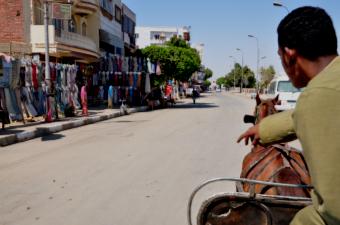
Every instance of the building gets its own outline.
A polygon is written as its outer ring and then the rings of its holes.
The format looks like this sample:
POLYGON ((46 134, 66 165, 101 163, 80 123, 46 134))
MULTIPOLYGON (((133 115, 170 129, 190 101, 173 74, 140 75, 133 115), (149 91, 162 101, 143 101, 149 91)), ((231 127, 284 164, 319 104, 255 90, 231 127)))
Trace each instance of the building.
POLYGON ((134 53, 136 49, 135 26, 136 28, 136 14, 124 4, 123 3, 123 7, 122 14, 123 12, 122 23, 122 28, 124 44, 125 55, 130 55, 134 53))
POLYGON ((193 43, 192 48, 195 48, 199 54, 201 61, 203 60, 204 54, 204 44, 202 43, 198 43, 200 44, 194 44, 193 43))
MULTIPOLYGON (((124 50, 125 46, 130 52, 135 46, 135 31, 136 15, 127 6, 122 4, 121 0, 73 0, 71 20, 49 19, 49 34, 50 56, 59 59, 63 59, 83 62, 88 63, 98 61, 100 56, 108 52, 113 54, 124 55, 124 50)), ((45 53, 45 41, 44 18, 44 0, 34 0, 30 1, 24 0, 9 1, 5 0, 0 0, 0 28, 2 31, 0 34, 0 52, 38 55, 43 56, 45 53)), ((52 6, 50 2, 49 7, 49 16, 51 17, 52 6)))
POLYGON ((138 48, 145 48, 146 46, 155 45, 162 45, 166 42, 170 40, 173 36, 181 37, 189 43, 190 39, 190 26, 188 27, 136 27, 136 43, 138 48))
MULTIPOLYGON (((71 20, 67 20, 50 18, 49 33, 50 55, 58 60, 66 60, 70 63, 80 62, 89 63, 99 60, 99 39, 96 31, 98 30, 99 24, 97 17, 99 8, 96 0, 75 0, 72 7, 71 20)), ((45 42, 44 19, 44 15, 41 9, 45 7, 42 0, 33 0, 31 14, 32 12, 32 19, 30 29, 30 41, 32 49, 32 54, 45 54, 45 42)), ((52 9, 51 4, 49 4, 49 10, 51 13, 52 9)), ((26 0, 24 4, 29 4, 26 0)))
POLYGON ((30 40, 30 27, 31 9, 29 4, 24 4, 25 0, 16 1, 0 0, 0 31, 0 52, 11 53, 23 53, 27 54, 31 53, 30 40))
POLYGON ((121 0, 100 0, 100 11, 99 15, 100 20, 99 35, 99 43, 100 51, 102 56, 107 53, 119 55, 124 55, 124 45, 122 29, 122 4, 121 0))

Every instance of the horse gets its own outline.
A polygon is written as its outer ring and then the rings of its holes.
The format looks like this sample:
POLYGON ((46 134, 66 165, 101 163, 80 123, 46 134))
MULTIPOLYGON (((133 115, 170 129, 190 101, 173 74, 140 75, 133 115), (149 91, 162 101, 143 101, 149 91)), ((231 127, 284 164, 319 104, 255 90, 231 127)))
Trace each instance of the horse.
MULTIPOLYGON (((240 177, 250 179, 262 181, 282 183, 295 184, 310 185, 311 181, 307 165, 301 151, 288 146, 286 143, 276 144, 267 146, 263 146, 257 143, 245 157, 242 164, 242 171, 240 177)), ((259 95, 257 92, 256 99, 256 105, 253 116, 246 115, 243 122, 249 122, 256 124, 266 117, 277 112, 275 105, 280 104, 279 101, 278 95, 273 99, 261 100, 259 95)), ((310 197, 309 191, 305 189, 285 187, 274 187, 269 185, 255 184, 255 193, 261 194, 272 195, 294 196, 299 197, 310 197)), ((237 187, 238 191, 250 192, 250 187, 251 186, 245 183, 237 187)))

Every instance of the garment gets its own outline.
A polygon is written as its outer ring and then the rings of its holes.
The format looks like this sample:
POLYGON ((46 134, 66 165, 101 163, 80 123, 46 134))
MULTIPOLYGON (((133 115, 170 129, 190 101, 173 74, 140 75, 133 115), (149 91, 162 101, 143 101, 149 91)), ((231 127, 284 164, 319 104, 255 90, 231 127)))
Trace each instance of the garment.
POLYGON ((145 93, 150 93, 151 92, 151 88, 150 77, 148 73, 146 74, 145 85, 145 93))
POLYGON ((37 71, 38 73, 37 69, 37 65, 33 64, 31 65, 32 67, 32 81, 34 90, 37 91, 38 89, 38 78, 37 73, 38 75, 37 71))
POLYGON ((87 98, 87 95, 86 86, 82 86, 81 91, 81 95, 82 111, 82 115, 87 116, 88 116, 87 98))
MULTIPOLYGON (((286 138, 290 139, 296 135, 299 139, 303 148, 306 161, 309 168, 314 189, 311 194, 313 202, 313 207, 303 211, 297 215, 292 224, 314 224, 309 220, 303 219, 310 217, 311 212, 316 216, 320 215, 328 225, 340 224, 340 196, 337 189, 340 185, 340 177, 337 175, 340 170, 340 131, 340 122, 339 118, 340 112, 340 104, 338 104, 340 97, 340 57, 336 57, 328 66, 310 81, 305 89, 301 94, 297 102, 295 110, 287 112, 275 114, 266 118, 260 122, 259 128, 260 138, 262 143, 268 143, 285 139, 286 138)), ((323 223, 314 223, 318 225, 323 223)))
POLYGON ((110 84, 108 91, 108 108, 112 109, 113 105, 113 97, 114 93, 113 92, 113 88, 110 84))
POLYGON ((0 87, 2 88, 7 87, 5 88, 9 87, 10 83, 10 79, 12 72, 12 63, 10 57, 8 60, 7 57, 2 57, 2 64, 3 74, 0 78, 0 87))
POLYGON ((10 87, 11 89, 15 89, 20 87, 20 61, 16 60, 12 61, 12 71, 10 79, 10 87))

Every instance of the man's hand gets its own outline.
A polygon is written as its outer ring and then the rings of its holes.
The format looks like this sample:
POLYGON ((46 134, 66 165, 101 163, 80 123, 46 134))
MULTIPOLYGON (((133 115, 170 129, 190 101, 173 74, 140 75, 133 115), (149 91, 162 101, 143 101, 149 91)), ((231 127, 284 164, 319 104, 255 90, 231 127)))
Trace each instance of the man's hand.
POLYGON ((245 144, 248 145, 249 139, 251 140, 253 145, 257 145, 255 144, 259 143, 260 138, 259 135, 259 124, 256 124, 256 125, 250 128, 238 138, 237 143, 238 143, 243 139, 245 139, 245 144))

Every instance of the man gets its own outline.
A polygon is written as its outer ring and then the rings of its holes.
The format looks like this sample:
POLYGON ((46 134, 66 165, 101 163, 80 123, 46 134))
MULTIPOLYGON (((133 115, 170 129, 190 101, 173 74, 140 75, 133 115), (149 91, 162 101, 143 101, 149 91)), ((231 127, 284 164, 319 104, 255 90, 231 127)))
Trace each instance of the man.
POLYGON ((244 138, 247 145, 250 138, 254 143, 268 144, 290 140, 297 137, 301 142, 305 157, 309 168, 314 189, 311 194, 313 205, 305 208, 296 215, 291 224, 298 225, 326 224, 331 225, 340 224, 340 196, 339 192, 340 182, 340 138, 340 59, 337 52, 337 39, 331 18, 323 9, 312 7, 301 7, 288 14, 280 23, 277 30, 279 47, 278 54, 280 55, 282 64, 292 83, 298 88, 306 87, 299 97, 295 110, 276 114, 266 118, 240 136, 238 143, 244 138))

